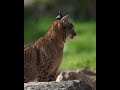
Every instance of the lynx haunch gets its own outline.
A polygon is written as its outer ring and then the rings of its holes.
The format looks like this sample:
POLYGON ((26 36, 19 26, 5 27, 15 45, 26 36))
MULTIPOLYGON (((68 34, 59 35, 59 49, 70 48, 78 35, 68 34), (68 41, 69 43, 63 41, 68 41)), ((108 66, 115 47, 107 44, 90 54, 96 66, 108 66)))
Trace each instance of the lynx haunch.
POLYGON ((61 63, 63 55, 63 52, 64 44, 67 38, 71 38, 72 39, 75 35, 76 37, 76 33, 74 32, 74 28, 73 24, 69 21, 70 17, 69 15, 65 15, 65 16, 60 18, 56 18, 50 28, 49 28, 47 33, 41 37, 35 42, 34 43, 29 45, 24 48, 24 82, 30 82, 36 80, 40 82, 45 82, 53 80, 53 78, 55 78, 56 73, 61 63))

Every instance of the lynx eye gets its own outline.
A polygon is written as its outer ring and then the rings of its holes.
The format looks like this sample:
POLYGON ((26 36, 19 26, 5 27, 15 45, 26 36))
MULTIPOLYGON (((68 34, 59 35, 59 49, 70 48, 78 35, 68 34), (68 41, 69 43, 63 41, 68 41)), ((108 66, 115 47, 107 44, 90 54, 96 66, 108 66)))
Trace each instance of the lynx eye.
POLYGON ((73 26, 71 29, 74 30, 73 26))
POLYGON ((75 28, 72 27, 70 28, 69 29, 69 30, 73 30, 75 28))

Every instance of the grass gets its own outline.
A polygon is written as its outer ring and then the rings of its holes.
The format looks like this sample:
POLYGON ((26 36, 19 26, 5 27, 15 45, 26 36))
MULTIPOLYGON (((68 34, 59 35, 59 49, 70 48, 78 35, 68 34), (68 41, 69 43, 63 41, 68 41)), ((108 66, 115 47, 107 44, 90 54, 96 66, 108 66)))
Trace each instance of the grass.
MULTIPOLYGON (((75 27, 75 31, 77 34, 77 36, 71 40, 66 41, 64 49, 64 54, 62 62, 60 68, 62 70, 68 70, 85 69, 85 68, 88 69, 95 71, 96 69, 96 22, 94 21, 83 22, 71 20, 73 23, 75 27)), ((53 21, 55 19, 47 17, 46 17, 41 19, 40 19, 36 21, 30 20, 25 21, 24 28, 24 43, 26 44, 35 40, 41 36, 46 33, 49 27, 53 21)))

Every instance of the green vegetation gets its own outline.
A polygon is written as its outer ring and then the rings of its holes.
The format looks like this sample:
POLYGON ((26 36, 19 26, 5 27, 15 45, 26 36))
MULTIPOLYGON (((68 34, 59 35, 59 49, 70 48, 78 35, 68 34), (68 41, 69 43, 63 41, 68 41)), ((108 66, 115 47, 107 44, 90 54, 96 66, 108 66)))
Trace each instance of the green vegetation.
MULTIPOLYGON (((93 21, 83 22, 71 20, 73 22, 75 29, 76 34, 77 32, 77 36, 71 40, 66 41, 64 49, 64 55, 61 66, 60 67, 61 70, 68 70, 85 69, 85 68, 96 71, 96 21, 93 21)), ((25 21, 24 26, 24 43, 26 44, 35 40, 47 32, 47 31, 54 19, 54 18, 45 17, 45 18, 40 19, 36 21, 30 20, 25 21)))

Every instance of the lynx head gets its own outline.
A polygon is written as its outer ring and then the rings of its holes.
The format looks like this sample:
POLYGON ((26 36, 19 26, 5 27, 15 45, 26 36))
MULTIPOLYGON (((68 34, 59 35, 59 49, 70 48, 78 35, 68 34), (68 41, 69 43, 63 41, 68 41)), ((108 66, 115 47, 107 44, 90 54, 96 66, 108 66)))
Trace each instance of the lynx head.
POLYGON ((76 33, 75 33, 73 24, 70 22, 70 15, 69 14, 62 17, 60 18, 62 19, 59 18, 58 28, 62 28, 62 29, 64 32, 64 40, 68 39, 72 39, 75 35, 76 37, 76 33))

